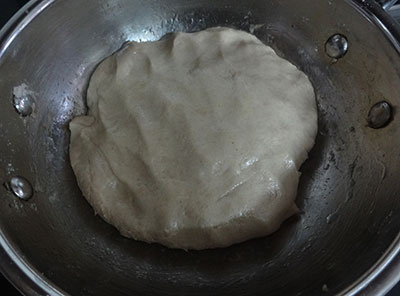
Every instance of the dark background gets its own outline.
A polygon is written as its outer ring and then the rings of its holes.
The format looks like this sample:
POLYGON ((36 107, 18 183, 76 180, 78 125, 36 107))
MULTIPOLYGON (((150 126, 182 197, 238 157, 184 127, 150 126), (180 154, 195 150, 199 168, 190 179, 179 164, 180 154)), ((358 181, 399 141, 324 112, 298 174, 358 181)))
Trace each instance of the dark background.
MULTIPOLYGON (((2 27, 12 16, 18 9, 28 2, 27 0, 0 0, 0 27, 2 27)), ((7 296, 22 296, 19 292, 13 288, 11 284, 9 284, 7 280, 0 275, 0 294, 7 296)), ((400 285, 399 283, 387 296, 400 296, 400 285)))

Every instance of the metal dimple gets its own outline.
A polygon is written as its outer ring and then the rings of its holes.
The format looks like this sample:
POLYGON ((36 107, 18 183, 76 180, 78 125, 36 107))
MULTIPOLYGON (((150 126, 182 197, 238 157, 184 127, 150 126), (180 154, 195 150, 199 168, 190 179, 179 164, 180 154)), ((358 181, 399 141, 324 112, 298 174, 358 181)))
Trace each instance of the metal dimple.
POLYGON ((339 59, 345 56, 348 51, 349 46, 348 41, 346 37, 340 34, 335 34, 329 38, 325 45, 325 48, 326 54, 330 57, 334 59, 339 59))
POLYGON ((25 178, 20 176, 16 176, 11 178, 7 185, 7 187, 14 195, 22 200, 29 200, 33 195, 33 188, 29 181, 25 178))
POLYGON ((34 100, 31 95, 27 94, 26 95, 20 96, 15 96, 14 94, 13 100, 13 104, 16 110, 21 116, 25 117, 31 115, 33 111, 34 107, 34 100))
POLYGON ((391 105, 387 102, 385 101, 381 101, 372 106, 368 114, 368 123, 369 127, 376 129, 382 128, 388 125, 389 123, 392 119, 392 109, 391 105))

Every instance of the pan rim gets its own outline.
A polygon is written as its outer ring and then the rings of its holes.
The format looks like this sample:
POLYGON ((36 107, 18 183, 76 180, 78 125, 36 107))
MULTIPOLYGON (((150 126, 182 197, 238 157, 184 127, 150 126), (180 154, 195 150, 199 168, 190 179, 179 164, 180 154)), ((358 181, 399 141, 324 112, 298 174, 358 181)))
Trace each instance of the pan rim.
MULTIPOLYGON (((17 247, 11 243, 4 232, 0 229, 0 271, 23 295, 44 295, 59 296, 70 295, 66 292, 59 288, 42 274, 25 259, 19 252, 17 247)), ((338 295, 352 296, 367 292, 367 295, 384 295, 391 290, 396 283, 400 281, 400 231, 391 245, 375 264, 351 285, 343 290, 338 295)), ((25 27, 40 14, 53 4, 57 0, 31 0, 16 13, 0 31, 0 61, 10 45, 25 27)), ((344 0, 350 5, 361 13, 372 22, 379 27, 400 55, 400 26, 394 22, 388 14, 373 0, 344 0)))

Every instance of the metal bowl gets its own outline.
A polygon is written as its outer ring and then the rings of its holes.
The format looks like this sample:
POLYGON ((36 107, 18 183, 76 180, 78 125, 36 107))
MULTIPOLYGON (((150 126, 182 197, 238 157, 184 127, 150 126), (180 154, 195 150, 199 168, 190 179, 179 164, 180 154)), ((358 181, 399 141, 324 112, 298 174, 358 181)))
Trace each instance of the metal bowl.
POLYGON ((148 0, 33 0, 19 12, 0 33, 0 182, 9 184, 0 190, 0 220, 1 270, 24 294, 37 295, 333 295, 384 295, 400 277, 399 237, 400 221, 400 169, 400 122, 396 113, 400 100, 400 29, 373 0, 294 0, 290 1, 270 0, 170 0, 166 1, 148 0), (194 252, 169 249, 124 238, 112 227, 96 216, 81 194, 69 163, 68 154, 69 133, 67 126, 72 117, 85 112, 85 90, 94 67, 128 40, 145 41, 156 40, 173 31, 196 31, 213 26, 228 26, 252 32, 309 75, 316 89, 319 113, 319 132, 315 147, 303 167, 297 202, 303 213, 286 222, 280 230, 271 236, 242 243, 229 248, 194 252), (390 121, 371 129, 371 107, 383 100, 392 107, 393 114, 385 114, 390 121), (344 55, 343 44, 325 42, 338 33, 347 40, 348 51, 344 55), (26 194, 32 184, 33 196, 26 194))

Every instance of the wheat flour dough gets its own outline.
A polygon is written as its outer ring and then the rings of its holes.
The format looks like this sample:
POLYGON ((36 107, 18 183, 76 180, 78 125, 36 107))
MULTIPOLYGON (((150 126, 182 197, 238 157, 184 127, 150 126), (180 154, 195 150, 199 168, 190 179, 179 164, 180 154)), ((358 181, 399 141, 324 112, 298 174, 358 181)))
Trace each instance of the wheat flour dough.
POLYGON ((295 202, 300 173, 299 169, 313 146, 317 130, 317 112, 314 90, 306 75, 252 35, 245 32, 226 28, 214 28, 195 33, 178 33, 165 40, 141 43, 131 42, 101 63, 92 76, 87 95, 88 115, 74 118, 70 124, 71 135, 70 152, 71 163, 84 196, 102 218, 117 228, 124 236, 151 243, 159 243, 172 248, 197 249, 224 247, 253 238, 267 235, 277 230, 283 221, 298 211, 295 202))

